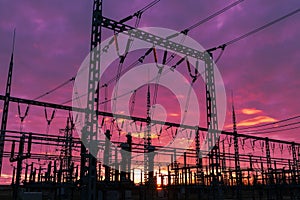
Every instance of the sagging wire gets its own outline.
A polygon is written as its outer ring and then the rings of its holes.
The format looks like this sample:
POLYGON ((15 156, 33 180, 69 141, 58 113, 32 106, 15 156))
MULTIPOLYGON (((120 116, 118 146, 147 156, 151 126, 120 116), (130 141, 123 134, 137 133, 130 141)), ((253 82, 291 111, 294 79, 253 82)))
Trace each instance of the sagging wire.
POLYGON ((47 123, 47 127, 46 132, 50 131, 49 130, 49 127, 51 123, 54 118, 55 114, 55 109, 53 110, 50 118, 48 118, 48 114, 46 108, 46 106, 44 110, 45 112, 45 116, 47 123))
POLYGON ((284 147, 283 144, 279 144, 279 147, 281 154, 282 157, 284 147))
POLYGON ((135 127, 135 132, 138 132, 138 127, 136 121, 134 121, 135 127))
POLYGON ((134 111, 136 98, 136 94, 137 90, 134 90, 133 94, 132 95, 132 99, 130 107, 130 116, 132 116, 134 111))
POLYGON ((189 74, 192 79, 192 82, 195 82, 199 76, 199 69, 198 71, 199 65, 199 61, 197 60, 195 65, 196 65, 194 74, 192 74, 191 69, 190 63, 188 59, 188 57, 186 57, 186 61, 189 74))
POLYGON ((113 135, 114 130, 114 126, 115 120, 113 117, 111 120, 110 127, 111 135, 113 135))
POLYGON ((159 135, 158 130, 156 124, 155 127, 155 132, 157 136, 159 141, 160 141, 158 135, 159 135))
POLYGON ((186 119, 187 114, 189 107, 190 100, 191 94, 191 92, 193 88, 193 86, 199 76, 199 72, 198 69, 199 65, 199 61, 197 59, 196 64, 194 75, 191 71, 191 68, 190 63, 187 56, 183 58, 187 61, 186 62, 189 74, 192 79, 192 82, 190 84, 185 104, 184 113, 182 118, 182 122, 181 122, 183 125, 186 119))
POLYGON ((244 145, 245 147, 245 140, 244 139, 240 139, 241 146, 243 151, 245 150, 244 145))
POLYGON ((129 91, 130 92, 126 92, 114 98, 108 99, 105 101, 99 102, 99 105, 103 104, 107 104, 105 103, 118 99, 127 95, 131 93, 135 93, 133 92, 138 89, 137 87, 137 89, 129 91))
POLYGON ((287 149, 290 156, 291 154, 291 148, 292 150, 291 146, 287 146, 287 149))
POLYGON ((144 12, 152 7, 157 4, 160 0, 155 0, 151 2, 141 9, 134 13, 134 14, 124 18, 119 21, 120 23, 124 23, 134 18, 135 16, 137 19, 135 23, 136 28, 140 22, 141 17, 144 12))
POLYGON ((158 133, 158 140, 160 140, 160 136, 162 135, 162 130, 163 130, 161 125, 159 132, 158 133))
POLYGON ((230 45, 235 43, 250 36, 267 28, 279 22, 300 12, 300 8, 297 8, 297 9, 289 13, 274 20, 266 24, 251 31, 246 33, 245 34, 240 36, 225 43, 223 44, 228 45, 230 45))
MULTIPOLYGON (((167 51, 165 51, 164 55, 163 64, 164 64, 171 61, 171 60, 176 56, 172 55, 171 56, 167 61, 167 51)), ((150 48, 145 54, 145 55, 140 57, 138 61, 142 63, 145 57, 150 54, 153 49, 154 48, 150 48)), ((177 66, 183 62, 185 58, 183 58, 179 60, 176 64, 171 67, 171 71, 175 71, 173 70, 176 69, 177 66)), ((107 87, 107 84, 105 84, 101 87, 107 87)), ((107 100, 105 102, 101 102, 104 103, 112 100, 110 100, 105 99, 107 100)), ((158 77, 162 74, 160 73, 158 74, 160 75, 155 78, 158 79, 158 77)), ((112 43, 111 41, 110 44, 112 43)), ((104 117, 103 120, 104 122, 104 117)), ((103 121, 102 124, 103 126, 103 121)), ((135 89, 134 91, 136 91, 135 89)), ((114 99, 116 99, 115 97, 114 99)), ((157 62, 157 59, 156 60, 157 62)))
MULTIPOLYGON (((131 19, 135 16, 140 16, 137 18, 140 18, 141 14, 139 14, 143 12, 147 9, 148 9, 157 3, 159 1, 154 1, 145 7, 145 10, 142 9, 132 16, 127 17, 120 21, 121 22, 123 23, 131 19)), ((222 13, 226 10, 227 10, 236 5, 241 1, 236 2, 238 3, 234 3, 221 10, 215 14, 209 17, 210 20, 214 15, 218 15, 222 13)), ((197 25, 193 25, 190 29, 195 27, 198 26, 206 21, 207 20, 202 20, 201 23, 197 23, 197 25)), ((289 16, 294 14, 299 11, 297 10, 291 14, 284 16, 285 19, 288 15, 289 16)), ((185 36, 189 30, 185 29, 185 30, 181 32, 184 33, 185 36)), ((169 59, 172 59, 176 56, 175 55, 174 52, 169 59)), ((236 40, 225 43, 227 44, 233 44, 231 43, 236 42, 236 40)), ((223 51, 222 51, 219 56, 220 57, 223 53, 223 51)), ((216 62, 220 59, 220 58, 217 58, 216 62)), ((278 19, 276 22, 279 21, 278 19)), ((105 49, 104 47, 103 52, 105 49)), ((281 17, 280 20, 282 20, 281 17)), ((167 60, 169 61, 171 60, 167 60)))
MULTIPOLYGON (((143 63, 143 62, 147 55, 148 56, 152 51, 152 47, 148 49, 143 56, 141 56, 135 61, 124 69, 120 74, 121 76, 125 74, 127 72, 132 68, 139 64, 139 63, 143 63)), ((105 87, 115 81, 117 77, 115 77, 113 78, 101 86, 101 88, 105 87)), ((113 37, 112 40, 113 41, 114 41, 113 37)))
POLYGON ((253 140, 250 144, 251 144, 251 147, 254 154, 255 146, 255 141, 257 140, 253 140))
MULTIPOLYGON (((165 129, 165 130, 169 138, 169 139, 173 139, 173 131, 171 131, 171 137, 169 131, 167 131, 171 128, 173 127, 169 126, 166 128, 165 129)), ((171 130, 172 130, 173 129, 171 129, 171 130)))
POLYGON ((221 49, 221 51, 219 55, 215 61, 214 63, 216 64, 220 59, 223 54, 225 49, 227 45, 228 44, 222 44, 222 45, 212 48, 206 50, 206 52, 210 53, 219 49, 221 49))
POLYGON ((222 45, 221 47, 221 51, 217 58, 216 57, 215 64, 218 63, 218 62, 222 56, 224 52, 226 45, 222 45))
MULTIPOLYGON (((247 143, 245 143, 245 146, 248 148, 248 150, 251 150, 252 149, 251 140, 249 141, 249 145, 247 143), (249 146, 250 145, 250 146, 249 146)), ((249 140, 243 139, 246 140, 246 142, 249 140)))
MULTIPOLYGON (((131 133, 136 131, 135 126, 134 128, 133 123, 135 123, 135 121, 133 121, 129 123, 130 129, 130 131, 131 133)), ((123 121, 124 121, 124 120, 123 119, 123 121)), ((127 131, 126 130, 126 132, 127 132, 127 131)))
POLYGON ((153 109, 152 108, 151 118, 155 117, 154 116, 156 105, 158 93, 159 84, 158 84, 160 80, 162 73, 163 70, 165 66, 167 57, 167 52, 168 54, 167 50, 164 51, 163 62, 162 61, 162 66, 159 66, 158 63, 158 58, 157 54, 156 49, 157 48, 153 47, 154 61, 155 59, 156 66, 158 69, 158 71, 155 82, 154 92, 152 105, 153 109))
MULTIPOLYGON (((107 84, 104 84, 105 88, 104 100, 107 101, 108 93, 108 88, 107 84)), ((104 111, 107 112, 107 104, 104 104, 104 111)))
POLYGON ((66 81, 56 87, 45 93, 33 99, 33 100, 37 100, 43 97, 52 93, 61 88, 69 83, 74 81, 75 80, 75 76, 72 77, 66 81))
POLYGON ((130 36, 129 39, 127 41, 125 52, 122 54, 120 54, 120 51, 117 37, 118 35, 119 34, 115 33, 113 39, 114 37, 115 48, 116 46, 116 51, 118 55, 120 60, 119 63, 117 71, 116 83, 113 98, 114 96, 114 99, 112 107, 112 112, 115 112, 116 110, 116 98, 118 94, 119 80, 121 76, 121 73, 122 69, 125 59, 127 56, 130 49, 131 44, 133 40, 132 39, 130 36))
MULTIPOLYGON (((103 104, 121 97, 131 93, 136 92, 137 89, 131 91, 121 95, 108 100, 103 101, 105 102, 100 102, 100 104, 103 104)), ((153 48, 149 48, 144 55, 139 58, 138 61, 138 62, 143 63, 144 60, 146 56, 148 56, 153 50, 153 48)), ((163 66, 159 68, 159 72, 157 76, 152 79, 151 81, 155 80, 158 81, 160 76, 166 73, 162 73, 162 70, 163 66)), ((174 69, 184 61, 184 58, 182 58, 171 68, 174 69)), ((167 51, 165 51, 163 60, 163 64, 166 64, 168 62, 167 59, 167 51)), ((103 87, 107 87, 107 83, 108 85, 113 79, 112 80, 101 86, 103 87)), ((156 100, 157 92, 155 92, 154 98, 154 102, 156 102, 156 100)), ((154 53, 155 58, 156 58, 157 58, 156 54, 154 53)), ((136 65, 136 62, 132 64, 136 65)), ((156 87, 158 87, 158 84, 156 84, 156 87)), ((125 71, 122 71, 122 75, 123 73, 125 71)), ((157 91, 157 89, 154 90, 157 91)))
POLYGON ((183 112, 182 122, 181 122, 183 125, 186 119, 186 116, 188 111, 190 100, 191 93, 193 86, 194 82, 193 81, 190 85, 187 95, 187 96, 185 104, 184 113, 183 112))
MULTIPOLYGON (((128 53, 133 44, 133 40, 131 34, 129 37, 127 41, 126 48, 124 54, 121 55, 119 51, 119 47, 117 38, 118 34, 115 32, 113 37, 115 44, 117 53, 120 59, 120 60, 117 73, 116 84, 115 88, 114 99, 112 108, 112 112, 115 112, 116 106, 116 101, 115 97, 117 96, 119 83, 119 79, 120 79, 123 66, 123 64, 128 53)), ((121 20, 120 19, 120 23, 123 23, 133 18, 134 17, 136 17, 135 27, 136 29, 139 25, 141 18, 142 14, 147 10, 152 7, 160 1, 161 0, 156 0, 152 2, 132 15, 121 20)))
MULTIPOLYGON (((234 7, 244 1, 245 0, 239 0, 235 2, 234 2, 231 4, 213 14, 206 18, 202 20, 201 20, 195 24, 185 29, 180 32, 176 33, 166 37, 167 41, 168 40, 175 37, 179 36, 181 33, 183 36, 183 37, 181 41, 180 40, 180 44, 183 42, 186 37, 188 33, 188 32, 197 27, 207 22, 217 16, 234 7)), ((216 64, 224 53, 224 49, 227 44, 227 43, 225 44, 218 47, 219 48, 223 49, 222 50, 215 62, 216 64)), ((174 52, 171 56, 171 60, 172 59, 175 57, 175 53, 174 52)), ((230 44, 229 42, 228 44, 230 44)))
POLYGON ((171 66, 170 70, 173 72, 174 72, 174 70, 187 58, 183 57, 179 60, 178 61, 175 65, 171 66))
POLYGON ((187 28, 178 33, 168 36, 167 39, 170 39, 176 37, 181 34, 187 35, 189 31, 190 31, 214 18, 228 10, 234 7, 244 1, 245 0, 239 0, 235 2, 234 2, 231 4, 218 11, 213 14, 209 16, 204 19, 201 20, 187 28))
POLYGON ((264 153, 264 142, 262 141, 260 142, 261 152, 264 153))
MULTIPOLYGON (((206 50, 209 52, 213 51, 217 49, 223 49, 227 46, 233 44, 250 36, 267 28, 279 22, 300 12, 300 8, 297 8, 297 9, 289 13, 274 20, 266 24, 255 29, 244 34, 224 43, 221 45, 217 47, 206 50)), ((222 56, 223 52, 224 51, 222 51, 219 56, 220 57, 222 56)), ((215 61, 217 62, 220 58, 219 58, 215 61)))
MULTIPOLYGON (((189 141, 191 140, 193 134, 193 131, 192 130, 190 131, 190 135, 188 136, 188 139, 189 141)), ((186 131, 187 132, 187 131, 186 131)), ((186 134, 187 134, 187 133, 186 134)))
MULTIPOLYGON (((48 138, 48 136, 51 123, 53 120, 55 116, 56 109, 53 109, 52 113, 50 117, 51 118, 48 118, 48 114, 47 109, 45 106, 44 109, 45 118, 47 122, 46 133, 48 138)), ((46 150, 46 154, 48 154, 49 148, 49 140, 48 143, 46 150)))
MULTIPOLYGON (((82 103, 79 96, 78 95, 78 89, 76 85, 74 83, 74 89, 77 102, 78 105, 80 105, 78 106, 82 108, 82 103)), ((76 118, 76 122, 82 123, 83 122, 83 118, 82 120, 83 117, 81 112, 80 116, 78 120, 78 114, 77 112, 76 118)))
MULTIPOLYGON (((136 61, 129 66, 131 67, 127 67, 120 73, 123 74, 125 73, 133 67, 137 65, 139 62, 142 63, 144 62, 145 57, 149 55, 153 50, 153 48, 149 48, 145 53, 145 54, 138 59, 138 61, 136 61)), ((158 76, 160 76, 165 75, 171 71, 174 71, 175 68, 184 61, 184 57, 175 64, 175 65, 170 68, 169 71, 165 71, 161 73, 162 74, 155 77, 151 80, 148 81, 151 82, 157 80, 158 76)), ((129 94, 132 93, 138 89, 138 88, 131 91, 130 91, 118 96, 111 99, 104 101, 99 103, 102 104, 106 103, 115 99, 117 99, 124 96, 129 94)), ((166 51, 165 53, 164 59, 163 63, 167 64, 175 57, 174 55, 176 54, 170 56, 168 60, 166 56, 166 51)), ((112 79, 105 84, 102 85, 101 88, 106 87, 107 87, 108 84, 112 83, 112 81, 116 80, 116 77, 112 79)), ((86 93, 85 95, 81 95, 83 96, 87 95, 86 93)))
POLYGON ((22 132, 24 123, 23 123, 28 114, 30 106, 28 105, 27 105, 24 115, 21 114, 21 111, 20 104, 18 101, 18 115, 21 121, 20 126, 20 132, 22 132))
POLYGON ((105 117, 103 117, 101 122, 101 126, 100 126, 102 129, 105 123, 105 117))
POLYGON ((172 127, 171 129, 172 137, 173 141, 171 142, 173 142, 177 135, 178 135, 178 131, 180 131, 179 128, 176 128, 175 131, 175 133, 172 127))
POLYGON ((271 149, 274 157, 275 151, 275 143, 271 143, 270 147, 271 145, 271 149))
POLYGON ((126 49, 125 47, 125 51, 122 55, 120 52, 120 50, 118 40, 118 33, 114 33, 113 38, 114 41, 117 54, 118 55, 120 59, 120 63, 122 63, 123 64, 125 60, 126 56, 127 56, 133 41, 133 40, 130 36, 128 40, 127 39, 126 49))
MULTIPOLYGON (((176 54, 177 53, 173 52, 170 57, 166 60, 166 64, 168 64, 175 58, 176 54)), ((184 34, 179 43, 180 44, 182 44, 185 40, 187 35, 184 34)), ((166 39, 168 38, 167 36, 166 39)), ((171 71, 173 71, 172 69, 171 71)))
MULTIPOLYGON (((120 128, 118 122, 116 118, 116 122, 115 125, 117 129, 118 133, 118 143, 120 140, 122 130, 122 128, 120 128)), ((125 129, 127 133, 127 123, 126 125, 126 128, 125 129)), ((123 120, 123 122, 124 122, 124 121, 123 120)))

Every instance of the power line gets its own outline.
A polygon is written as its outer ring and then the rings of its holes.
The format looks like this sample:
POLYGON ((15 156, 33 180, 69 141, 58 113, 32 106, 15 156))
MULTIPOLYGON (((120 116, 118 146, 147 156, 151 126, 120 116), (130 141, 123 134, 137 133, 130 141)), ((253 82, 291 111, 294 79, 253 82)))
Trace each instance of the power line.
MULTIPOLYGON (((298 9, 294 11, 275 20, 274 20, 267 24, 245 34, 227 42, 220 46, 216 48, 214 48, 212 49, 222 48, 222 50, 227 46, 231 44, 235 43, 243 39, 264 29, 265 29, 270 26, 291 16, 295 14, 300 11, 300 9, 298 9)), ((231 4, 223 9, 210 16, 203 20, 202 20, 186 29, 184 29, 189 31, 199 26, 200 25, 216 16, 217 16, 229 9, 235 6, 244 1, 245 0, 240 0, 231 4)), ((138 64, 138 61, 136 61, 130 65, 130 67, 127 67, 126 70, 124 70, 120 72, 120 75, 131 69, 132 66, 133 67, 138 64)), ((144 8, 148 8, 146 10, 149 8, 155 5, 158 1, 152 1, 156 3, 150 4, 144 8)), ((109 84, 118 78, 116 77, 105 83, 107 84, 109 84)), ((40 98, 50 93, 48 92, 37 98, 40 98)), ((258 127, 270 125, 271 124, 264 124, 266 125, 256 126, 257 127, 258 127)), ((53 91, 61 87, 59 85, 57 88, 53 89, 53 91)), ((244 129, 239 129, 242 130, 248 129, 250 128, 246 128, 244 129)), ((141 9, 142 10, 139 10, 144 12, 145 10, 141 9)), ((221 57, 222 53, 222 51, 220 55, 221 57)), ((52 91, 52 90, 50 91, 51 93, 52 91)), ((64 85, 66 84, 61 84, 64 85)), ((253 128, 255 127, 250 127, 253 128)))
POLYGON ((201 20, 187 28, 183 30, 179 33, 176 33, 167 37, 166 39, 170 39, 176 37, 180 34, 182 34, 187 35, 189 31, 190 31, 203 24, 220 15, 226 11, 230 9, 243 2, 245 0, 239 0, 227 6, 213 14, 204 19, 201 20))
POLYGON ((236 38, 229 41, 225 43, 223 43, 227 46, 235 43, 254 34, 267 28, 274 24, 279 22, 293 15, 294 15, 300 11, 299 7, 298 9, 295 10, 285 15, 270 22, 262 26, 247 33, 236 38))
MULTIPOLYGON (((107 99, 103 101, 99 102, 99 104, 105 104, 113 100, 115 100, 130 94, 133 93, 137 92, 138 90, 142 88, 143 87, 139 87, 132 90, 126 92, 122 94, 117 96, 110 99, 107 99)), ((177 64, 169 68, 167 69, 169 70, 162 71, 162 73, 157 75, 150 80, 148 81, 150 82, 155 81, 159 76, 163 76, 171 72, 178 66, 178 61, 177 64)), ((61 103, 63 105, 71 102, 71 101, 80 99, 82 97, 87 96, 87 93, 77 96, 61 103)), ((116 80, 117 77, 115 75, 115 77, 101 86, 100 88, 106 87, 115 80, 116 80)), ((125 74, 127 71, 131 69, 131 67, 128 67, 121 71, 121 74, 125 74)), ((196 79, 201 76, 206 72, 204 70, 196 75, 196 79)), ((167 63, 171 61, 174 57, 168 57, 171 58, 167 63)), ((132 63, 133 66, 137 64, 134 63, 136 62, 132 63)))
POLYGON ((75 77, 73 77, 69 79, 63 83, 54 88, 47 92, 33 99, 33 100, 37 100, 43 97, 52 93, 66 85, 70 82, 71 82, 75 80, 75 77))
POLYGON ((300 115, 299 115, 297 116, 296 116, 288 118, 274 122, 260 125, 258 125, 250 127, 242 128, 238 130, 241 130, 256 129, 256 128, 268 126, 284 122, 299 118, 300 118, 300 115))
POLYGON ((132 17, 137 17, 139 23, 139 18, 140 20, 141 16, 144 12, 152 7, 157 4, 160 0, 155 0, 151 2, 141 9, 134 13, 134 14, 120 20, 119 22, 122 23, 126 22, 132 19, 134 18, 132 17))
MULTIPOLYGON (((234 7, 239 4, 243 2, 245 0, 239 0, 229 5, 213 14, 206 18, 183 30, 184 31, 180 31, 186 35, 188 31, 189 31, 212 19, 217 16, 234 7)), ((120 23, 123 23, 130 20, 134 17, 138 17, 139 13, 141 14, 158 3, 161 0, 154 0, 143 8, 131 15, 121 20, 120 19, 120 23)), ((121 75, 125 73, 133 67, 137 65, 140 62, 136 61, 135 61, 124 70, 120 72, 120 76, 121 75)), ((115 77, 105 83, 108 85, 117 79, 119 77, 115 77)), ((176 34, 167 37, 167 39, 169 39, 177 36, 181 33, 176 33, 176 34)), ((174 56, 170 56, 167 63, 169 63, 174 57, 174 56)), ((220 55, 217 60, 219 60, 223 53, 223 50, 220 55)), ((144 56, 141 56, 138 60, 142 59, 140 58, 145 58, 145 54, 144 56)), ((105 84, 104 84, 100 87, 103 87, 105 84)))
MULTIPOLYGON (((299 7, 298 9, 295 10, 285 15, 270 22, 264 25, 249 32, 240 36, 225 43, 219 46, 212 48, 208 49, 207 52, 211 52, 216 50, 218 49, 222 49, 223 52, 226 46, 227 48, 227 46, 235 43, 252 35, 269 27, 293 15, 294 15, 300 11, 299 7)), ((222 54, 222 52, 221 51, 220 58, 222 54)), ((219 57, 218 60, 220 59, 219 57)))
POLYGON ((298 129, 300 128, 300 126, 296 126, 298 127, 295 127, 283 129, 270 131, 255 132, 247 132, 247 134, 263 134, 270 133, 279 132, 291 130, 298 129))
POLYGON ((222 14, 226 11, 236 6, 244 1, 245 0, 239 0, 235 2, 218 11, 217 12, 202 20, 201 20, 193 25, 189 27, 184 30, 183 31, 183 32, 187 32, 193 29, 210 20, 217 16, 222 14))
POLYGON ((257 132, 263 131, 276 129, 286 127, 295 125, 300 124, 300 122, 293 122, 295 123, 291 123, 278 126, 266 128, 260 129, 249 130, 243 131, 243 133, 254 132, 254 131, 257 132))
MULTIPOLYGON (((155 0, 150 3, 146 5, 146 6, 139 10, 135 13, 119 21, 122 23, 123 23, 130 20, 134 17, 136 16, 138 19, 135 26, 137 27, 139 23, 141 16, 144 12, 152 7, 157 4, 160 0, 155 0)), ((106 83, 101 86, 100 88, 106 87, 111 83, 117 80, 118 80, 119 77, 127 72, 133 67, 134 67, 139 63, 141 59, 143 59, 148 55, 146 51, 146 55, 142 56, 137 60, 130 65, 125 68, 124 70, 120 70, 115 77, 110 80, 106 83)), ((34 99, 35 100, 39 99, 51 93, 67 84, 72 78, 73 80, 71 81, 75 80, 75 77, 72 77, 71 79, 65 82, 52 90, 34 99)), ((66 104, 70 102, 75 99, 77 99, 81 97, 85 96, 88 94, 84 94, 79 97, 76 97, 72 99, 66 101, 61 104, 66 104)), ((125 56, 126 56, 125 54, 124 58, 125 60, 125 56)), ((152 49, 151 47, 150 49, 152 49)))
POLYGON ((161 1, 159 0, 155 0, 151 2, 147 5, 138 11, 142 13, 149 9, 155 5, 159 2, 161 1))
MULTIPOLYGON (((289 17, 294 15, 300 11, 299 7, 298 9, 295 10, 287 14, 272 21, 264 25, 249 32, 236 38, 229 41, 218 47, 214 48, 210 49, 212 50, 215 50, 219 48, 222 48, 222 50, 227 46, 235 43, 252 35, 269 27, 289 17)), ((263 127, 276 124, 295 119, 300 117, 300 116, 297 116, 293 117, 282 120, 275 122, 270 123, 256 126, 244 128, 238 129, 241 130, 246 130, 251 129, 248 131, 244 131, 246 132, 255 131, 257 130, 251 130, 253 129, 261 127, 263 127)), ((286 130, 290 130, 295 129, 297 128, 294 128, 290 129, 283 129, 286 130)), ((278 131, 274 131, 274 132, 283 131, 281 130, 276 130, 278 131)), ((259 132, 262 133, 269 133, 267 132, 259 132)), ((283 125, 284 126, 279 126, 281 127, 285 126, 283 125)), ((271 129, 270 127, 269 129, 271 129)), ((267 128, 266 129, 267 131, 267 128)))

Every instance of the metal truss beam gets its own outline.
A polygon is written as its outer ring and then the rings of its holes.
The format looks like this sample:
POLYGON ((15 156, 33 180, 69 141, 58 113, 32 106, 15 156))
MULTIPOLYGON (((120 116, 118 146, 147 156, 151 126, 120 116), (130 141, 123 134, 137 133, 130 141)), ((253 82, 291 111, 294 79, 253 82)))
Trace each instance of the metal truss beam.
POLYGON ((101 17, 103 18, 98 18, 99 22, 99 24, 100 22, 102 27, 107 28, 116 32, 122 33, 127 35, 144 41, 164 48, 168 50, 171 50, 175 52, 184 54, 184 55, 192 57, 204 61, 207 53, 206 52, 202 52, 200 51, 186 46, 161 37, 133 27, 124 24, 105 17, 101 17))
MULTIPOLYGON (((77 108, 75 107, 57 104, 53 103, 38 101, 21 98, 15 97, 11 97, 10 96, 9 101, 19 103, 27 104, 41 107, 45 107, 54 108, 59 110, 63 110, 79 112, 85 112, 85 110, 81 108, 77 108)), ((151 124, 155 124, 168 126, 173 127, 181 127, 182 129, 186 129, 203 131, 207 132, 208 130, 207 128, 196 126, 186 125, 177 123, 154 120, 151 119, 151 124)), ((99 116, 112 117, 140 122, 147 122, 147 118, 137 117, 124 115, 120 114, 116 114, 108 112, 98 111, 97 113, 99 116)), ((261 137, 250 135, 242 134, 238 133, 237 136, 240 137, 247 139, 251 139, 256 140, 265 141, 265 137, 261 137)), ((300 146, 300 143, 298 143, 290 141, 286 141, 275 139, 269 138, 269 142, 275 142, 279 143, 284 144, 300 146)), ((234 136, 233 132, 218 130, 221 134, 232 136, 234 136)), ((0 100, 4 100, 6 96, 0 95, 0 100)))

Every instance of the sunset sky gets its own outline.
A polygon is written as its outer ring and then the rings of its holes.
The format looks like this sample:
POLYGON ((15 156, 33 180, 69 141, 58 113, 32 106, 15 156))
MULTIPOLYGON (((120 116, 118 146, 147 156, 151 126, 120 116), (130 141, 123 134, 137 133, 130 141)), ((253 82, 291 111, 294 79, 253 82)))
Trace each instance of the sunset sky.
MULTIPOLYGON (((4 96, 12 43, 12 33, 16 27, 16 40, 12 92, 12 96, 33 99, 49 90, 66 81, 76 74, 81 64, 89 52, 91 26, 92 0, 74 0, 70 1, 54 0, 49 1, 31 0, 22 1, 0 0, 0 94, 4 96)), ((231 129, 231 92, 233 92, 238 128, 242 128, 276 121, 299 115, 300 111, 299 99, 300 51, 299 45, 300 27, 300 12, 283 21, 227 47, 217 65, 223 79, 227 95, 227 117, 224 129, 231 129)), ((299 8, 300 4, 299 0, 278 1, 270 0, 246 0, 237 6, 189 32, 189 36, 197 41, 206 49, 218 46, 299 8)), ((200 1, 190 0, 163 0, 143 14, 139 27, 161 27, 181 31, 230 4, 235 1, 223 0, 200 1)), ((132 0, 104 0, 103 7, 103 15, 110 18, 117 20, 127 17, 152 1, 132 0)), ((46 130, 46 123, 43 109, 34 110, 25 121, 24 130, 37 132, 46 130)), ((72 83, 50 95, 39 100, 56 103, 61 103, 69 100, 72 96, 72 83)), ((260 135, 285 140, 300 142, 299 129, 260 135)), ((14 129, 19 130, 20 123, 17 114, 16 106, 11 106, 9 130, 14 129)), ((54 133, 64 126, 66 112, 61 112, 56 115, 57 119, 50 128, 50 132, 54 133)), ((172 110, 171 105, 177 105, 175 100, 167 109, 169 120, 176 121, 177 113, 172 110)), ((103 40, 113 35, 111 31, 104 31, 103 40)), ((168 102, 168 96, 165 92, 166 96, 160 96, 162 102, 168 102)), ((203 95, 199 104, 205 104, 203 95)), ((0 110, 2 114, 3 102, 0 102, 0 110)), ((143 106, 141 102, 137 104, 137 109, 143 106)), ((220 53, 216 50, 215 57, 220 53)), ((26 109, 24 104, 22 110, 26 109)), ((49 109, 49 113, 53 110, 49 109)))

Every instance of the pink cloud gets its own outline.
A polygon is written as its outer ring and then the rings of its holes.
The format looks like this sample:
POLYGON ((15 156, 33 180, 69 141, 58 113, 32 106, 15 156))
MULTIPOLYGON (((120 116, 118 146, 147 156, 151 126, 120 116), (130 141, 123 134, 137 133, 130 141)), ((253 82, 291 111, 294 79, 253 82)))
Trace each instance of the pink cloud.
MULTIPOLYGON (((1 37, 0 54, 0 73, 2 77, 0 81, 0 93, 4 94, 7 71, 10 55, 12 32, 13 28, 17 27, 17 38, 13 79, 12 95, 31 99, 53 88, 73 76, 89 50, 92 1, 74 0, 71 5, 68 1, 53 0, 49 3, 28 0, 20 2, 0 1, 0 33, 1 37)), ((298 16, 294 16, 227 48, 217 65, 222 74, 227 91, 233 90, 236 109, 245 108, 256 108, 255 110, 236 113, 239 127, 272 122, 299 114, 300 84, 299 80, 300 68, 299 29, 298 16), (262 109, 264 115, 255 117, 249 119, 247 113, 260 114, 262 109)), ((214 47, 232 39, 293 10, 299 6, 299 0, 292 0, 288 3, 270 0, 262 1, 255 0, 243 2, 240 6, 193 30, 188 34, 207 48, 214 47)), ((217 1, 197 2, 190 0, 183 2, 179 0, 164 0, 144 14, 141 21, 141 26, 154 26, 170 28, 180 31, 227 5, 228 1, 217 1)), ((148 3, 141 1, 127 2, 129 1, 104 1, 104 15, 117 20, 128 16, 148 3)), ((42 108, 32 108, 28 117, 25 121, 24 131, 45 132, 46 124, 42 108)), ((42 101, 61 103, 71 98, 72 84, 46 97, 42 101)), ((177 113, 176 101, 170 104, 168 95, 159 95, 159 101, 165 105, 169 114, 168 120, 177 121, 177 117, 169 113, 177 113)), ((58 133, 58 128, 64 128, 66 112, 59 111, 51 126, 50 133, 58 133)), ((9 129, 20 130, 20 120, 14 116, 17 112, 16 105, 12 104, 10 110, 9 129)), ((205 113, 205 88, 198 84, 197 89, 203 112, 202 116, 201 125, 206 126, 205 113)), ((299 136, 296 131, 286 131, 284 136, 278 133, 268 134, 268 137, 286 139, 286 134, 295 141, 299 141, 299 136)), ((145 112, 144 100, 137 103, 135 113, 144 116, 145 112)), ((7 169, 5 174, 9 174, 11 170, 10 163, 6 160, 7 169)), ((110 36, 113 32, 103 30, 104 38, 110 36)), ((227 124, 231 124, 231 113, 227 112, 227 124)), ((171 130, 160 138, 170 138, 171 130)), ((219 52, 214 52, 216 58, 219 52)), ((134 21, 129 23, 134 25, 134 21)))
POLYGON ((261 113, 262 113, 262 110, 260 110, 253 108, 244 108, 246 109, 242 109, 241 111, 243 114, 250 115, 261 113))

